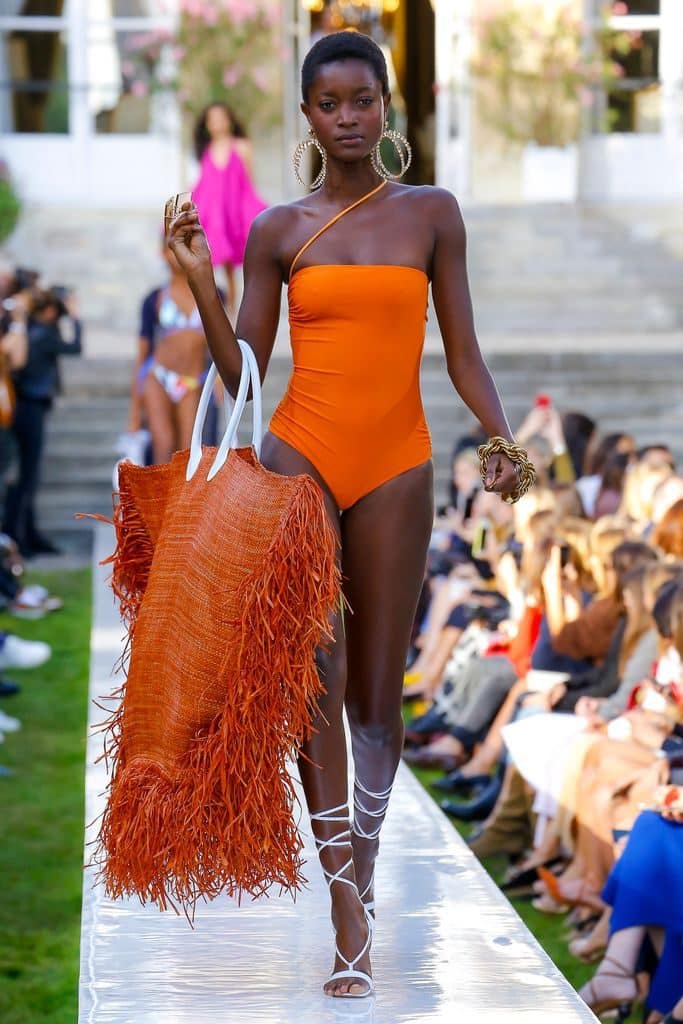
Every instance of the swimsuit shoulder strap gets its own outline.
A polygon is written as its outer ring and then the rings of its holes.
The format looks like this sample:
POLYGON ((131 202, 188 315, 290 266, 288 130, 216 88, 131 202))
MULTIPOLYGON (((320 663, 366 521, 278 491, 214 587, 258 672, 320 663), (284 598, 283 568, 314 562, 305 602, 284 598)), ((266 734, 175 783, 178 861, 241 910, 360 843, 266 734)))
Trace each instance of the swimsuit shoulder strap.
POLYGON ((310 237, 300 248, 293 258, 289 268, 289 277, 291 278, 292 272, 296 264, 308 247, 316 241, 319 237, 339 220, 354 209, 372 197, 386 185, 386 181, 382 181, 379 185, 336 214, 310 237))

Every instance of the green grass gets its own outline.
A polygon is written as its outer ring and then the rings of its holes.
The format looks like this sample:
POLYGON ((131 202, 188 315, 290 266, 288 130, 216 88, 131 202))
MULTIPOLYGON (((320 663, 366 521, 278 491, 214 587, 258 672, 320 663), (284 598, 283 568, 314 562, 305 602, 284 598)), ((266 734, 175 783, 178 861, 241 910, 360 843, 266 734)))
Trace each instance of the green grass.
POLYGON ((53 646, 52 660, 33 671, 10 671, 6 674, 22 684, 21 694, 1 701, 2 710, 23 720, 21 733, 8 736, 0 748, 0 762, 14 769, 14 778, 0 780, 0 806, 2 810, 2 839, 0 843, 0 1019, 3 1024, 73 1024, 77 1018, 77 991, 83 848, 83 807, 90 622, 90 571, 81 571, 31 577, 31 582, 42 582, 66 599, 64 609, 38 622, 25 622, 0 614, 0 627, 24 638, 45 640, 53 646))

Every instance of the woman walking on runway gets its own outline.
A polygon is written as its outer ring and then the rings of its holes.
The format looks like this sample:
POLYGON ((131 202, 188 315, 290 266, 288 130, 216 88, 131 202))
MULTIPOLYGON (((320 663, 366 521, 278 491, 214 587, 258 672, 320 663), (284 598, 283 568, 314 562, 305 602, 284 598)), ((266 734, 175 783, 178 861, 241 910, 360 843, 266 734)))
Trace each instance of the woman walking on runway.
POLYGON ((199 117, 194 132, 196 157, 200 162, 200 175, 192 193, 211 251, 213 266, 223 266, 226 277, 227 305, 231 315, 236 308, 237 294, 234 267, 243 263, 247 238, 253 220, 267 205, 257 193, 252 182, 252 151, 251 144, 228 106, 220 102, 214 102, 207 107, 199 117))
POLYGON ((227 319, 215 287, 207 243, 196 209, 185 209, 172 224, 168 241, 189 278, 219 373, 233 394, 240 378, 241 355, 235 338, 244 338, 254 349, 262 377, 266 372, 278 325, 282 284, 287 283, 294 367, 289 386, 263 443, 262 464, 285 475, 308 474, 320 485, 338 541, 345 596, 352 611, 333 622, 335 643, 317 657, 325 689, 311 739, 302 750, 300 770, 322 867, 330 888, 337 951, 333 972, 324 987, 327 995, 361 997, 373 992, 369 952, 374 926, 373 883, 379 836, 402 748, 401 692, 407 649, 422 580, 433 518, 431 445, 419 393, 419 369, 424 337, 429 282, 445 348, 449 374, 458 393, 494 440, 481 454, 487 487, 513 499, 528 486, 534 471, 514 443, 496 388, 481 355, 474 330, 465 264, 465 232, 457 203, 448 191, 432 187, 408 187, 387 180, 377 146, 384 133, 389 97, 385 60, 376 44, 360 33, 340 32, 322 38, 308 53, 302 68, 302 108, 323 161, 318 189, 303 199, 265 211, 253 224, 246 252, 245 290, 235 332, 227 319), (346 745, 342 717, 347 710, 355 775, 352 815, 348 806, 346 745))

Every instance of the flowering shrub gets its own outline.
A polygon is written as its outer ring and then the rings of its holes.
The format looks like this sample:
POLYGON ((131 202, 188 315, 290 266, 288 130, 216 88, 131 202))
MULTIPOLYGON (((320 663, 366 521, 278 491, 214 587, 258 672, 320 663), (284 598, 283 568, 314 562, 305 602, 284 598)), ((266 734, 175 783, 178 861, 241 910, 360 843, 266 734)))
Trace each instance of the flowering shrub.
POLYGON ((279 9, 275 0, 180 0, 180 17, 175 31, 158 30, 136 35, 128 42, 130 87, 133 94, 162 89, 174 91, 183 110, 194 117, 211 101, 224 101, 234 110, 238 119, 250 125, 271 123, 279 109, 279 9))
MULTIPOLYGON (((636 34, 609 29, 605 15, 595 30, 588 30, 570 4, 549 11, 547 6, 519 8, 510 2, 493 6, 478 22, 478 53, 471 70, 480 82, 479 99, 482 118, 508 140, 521 143, 534 142, 542 146, 564 146, 579 138, 582 107, 592 106, 597 90, 606 90, 624 74, 617 58, 637 45, 636 34)), ((624 13, 615 9, 627 7, 619 2, 612 13, 624 13)))
POLYGON ((21 209, 21 204, 14 189, 6 163, 0 159, 0 243, 9 237, 15 228, 21 209))

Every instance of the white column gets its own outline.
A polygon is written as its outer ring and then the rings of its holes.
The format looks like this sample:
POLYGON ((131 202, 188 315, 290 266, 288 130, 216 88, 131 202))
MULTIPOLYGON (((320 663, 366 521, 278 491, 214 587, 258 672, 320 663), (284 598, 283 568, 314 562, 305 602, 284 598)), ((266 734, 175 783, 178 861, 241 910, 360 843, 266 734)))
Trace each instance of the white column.
POLYGON ((661 85, 662 113, 662 134, 669 139, 683 139, 683 0, 661 0, 661 17, 659 67, 659 73, 661 85))
POLYGON ((437 89, 435 105, 436 133, 436 184, 456 192, 462 199, 468 195, 470 185, 471 125, 471 94, 469 69, 473 40, 472 35, 471 0, 435 0, 435 73, 437 89))
POLYGON ((282 195, 285 200, 291 200, 301 193, 291 166, 291 156, 298 141, 304 137, 306 128, 304 119, 300 112, 300 67, 310 42, 310 12, 302 7, 300 0, 281 0, 281 36, 282 46, 287 55, 282 61, 282 122, 283 126, 282 135, 282 195))
POLYGON ((80 151, 84 148, 91 131, 91 120, 88 108, 87 86, 88 80, 87 37, 88 27, 87 0, 69 0, 66 5, 68 57, 67 62, 70 91, 69 98, 69 128, 71 137, 80 151))

